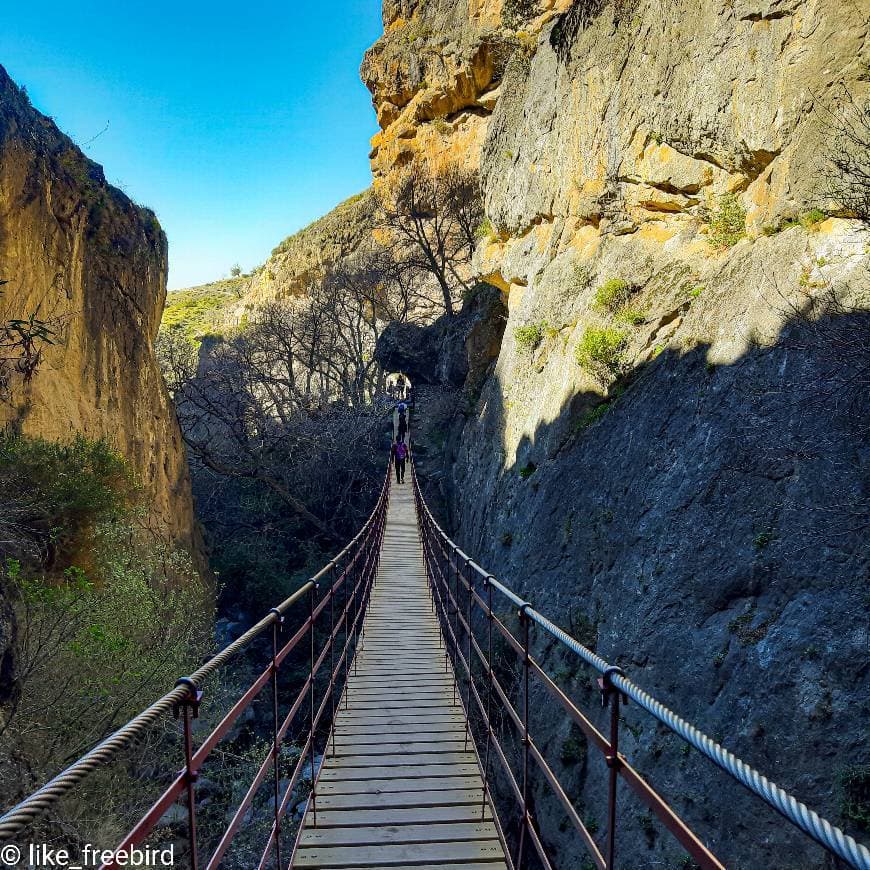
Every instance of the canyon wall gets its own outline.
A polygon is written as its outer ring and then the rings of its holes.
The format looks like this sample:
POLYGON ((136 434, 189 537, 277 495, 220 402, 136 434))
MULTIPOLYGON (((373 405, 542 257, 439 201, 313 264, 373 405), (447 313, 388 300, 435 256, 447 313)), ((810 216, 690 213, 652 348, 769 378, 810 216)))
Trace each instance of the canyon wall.
POLYGON ((352 256, 371 236, 374 224, 375 202, 373 192, 369 189, 341 203, 326 215, 282 241, 274 250, 264 265, 253 272, 241 290, 242 300, 233 310, 237 321, 241 315, 277 299, 290 299, 305 295, 313 282, 319 281, 330 267, 352 256))
POLYGON ((197 554, 199 546, 184 448, 174 412, 152 349, 164 305, 167 268, 167 240, 154 214, 106 182, 103 171, 48 119, 31 106, 26 96, 0 66, 0 279, 7 281, 0 290, 0 318, 5 322, 35 318, 50 330, 47 343, 36 342, 43 358, 31 378, 16 372, 5 386, 0 416, 4 425, 25 434, 62 441, 79 432, 90 438, 105 438, 127 458, 144 483, 153 530, 197 554))
MULTIPOLYGON (((508 314, 503 339, 485 381, 465 390, 446 438, 443 486, 458 543, 487 568, 669 705, 858 838, 868 835, 851 789, 866 757, 867 671, 868 335, 870 331, 870 233, 845 200, 835 158, 845 152, 870 167, 867 145, 843 135, 843 118, 859 126, 868 95, 869 28, 867 10, 851 0, 676 0, 468 3, 384 2, 385 35, 366 55, 362 70, 383 129, 372 144, 376 185, 414 159, 460 159, 479 166, 488 219, 476 257, 476 273, 501 290, 508 314)), ((623 749, 729 867, 833 867, 820 849, 630 706, 623 749)), ((585 818, 604 828, 605 770, 540 696, 534 696, 535 725, 585 818)), ((686 866, 681 849, 632 796, 620 797, 620 867, 686 866)), ((539 783, 533 792, 545 839, 564 855, 579 853, 562 810, 539 783)), ((594 710, 593 676, 542 643, 538 652, 594 710)))

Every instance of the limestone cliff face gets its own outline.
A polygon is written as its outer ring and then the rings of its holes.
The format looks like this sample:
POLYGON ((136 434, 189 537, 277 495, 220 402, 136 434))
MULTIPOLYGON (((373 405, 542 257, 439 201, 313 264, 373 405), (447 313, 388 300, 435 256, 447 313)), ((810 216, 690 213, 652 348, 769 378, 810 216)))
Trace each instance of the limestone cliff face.
POLYGON ((376 183, 387 180, 391 173, 421 154, 435 160, 458 160, 477 166, 490 114, 498 98, 500 80, 515 42, 501 25, 501 2, 494 0, 466 3, 429 2, 384 2, 384 35, 367 53, 360 72, 371 93, 381 130, 373 139, 371 157, 376 183))
POLYGON ((236 321, 243 314, 276 299, 289 299, 301 296, 307 292, 311 282, 321 278, 328 268, 353 255, 371 236, 373 227, 374 197, 370 189, 343 202, 326 215, 288 238, 276 247, 264 265, 254 273, 242 288, 242 300, 234 309, 236 321))
POLYGON ((44 347, 44 358, 31 381, 14 376, 0 408, 2 422, 27 434, 53 439, 67 439, 77 432, 93 438, 104 437, 130 461, 146 487, 154 525, 176 542, 195 551, 198 546, 185 453, 175 415, 156 362, 152 345, 164 306, 167 266, 167 241, 153 213, 106 183, 101 167, 89 160, 50 120, 33 109, 26 98, 0 66, 0 277, 8 282, 0 299, 0 317, 5 321, 35 315, 54 330, 54 344, 44 347))
MULTIPOLYGON (((488 568, 628 671, 649 690, 857 836, 866 836, 846 808, 843 774, 868 759, 859 724, 866 713, 866 623, 842 618, 866 610, 867 555, 861 536, 867 513, 867 349, 870 267, 868 228, 843 209, 826 177, 847 92, 866 101, 870 27, 864 7, 848 0, 774 0, 535 3, 385 2, 385 34, 362 65, 383 129, 374 142, 373 171, 381 179, 414 157, 456 154, 479 165, 491 231, 477 251, 476 273, 502 289, 508 312, 504 338, 483 388, 467 390, 446 446, 444 488, 459 544, 488 568), (609 306, 601 289, 615 279, 625 298, 609 306), (601 336, 613 354, 591 350, 601 336)), ((724 777, 629 707, 625 750, 729 867, 828 867, 822 854, 724 777)), ((679 847, 626 795, 618 847, 625 867, 683 866, 679 847)), ((560 768, 585 814, 603 828, 604 768, 576 753, 560 768)), ((543 787, 534 793, 547 842, 569 849, 566 818, 543 787)), ((535 698, 547 754, 558 760, 570 731, 535 698)), ((553 670, 572 670, 573 689, 594 710, 593 676, 541 648, 553 670)))

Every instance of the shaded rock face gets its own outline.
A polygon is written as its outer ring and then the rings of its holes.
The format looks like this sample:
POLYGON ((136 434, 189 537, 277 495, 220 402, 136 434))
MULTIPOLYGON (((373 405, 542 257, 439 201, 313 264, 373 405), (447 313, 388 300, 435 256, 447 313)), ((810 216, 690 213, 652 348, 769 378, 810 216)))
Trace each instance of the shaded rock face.
MULTIPOLYGON (((863 836, 844 813, 839 777, 866 761, 868 620, 843 616, 867 612, 868 557, 864 540, 870 482, 867 428, 870 406, 866 389, 847 385, 868 372, 868 312, 832 314, 810 324, 789 311, 801 299, 793 289, 785 302, 773 287, 760 294, 740 276, 763 277, 766 262, 790 263, 785 282, 796 289, 803 261, 823 257, 800 230, 733 252, 728 266, 695 298, 650 291, 647 321, 633 329, 625 352, 630 374, 611 388, 609 404, 562 346, 563 333, 545 339, 532 354, 517 347, 511 326, 523 317, 589 317, 590 290, 567 303, 552 286, 528 291, 521 314, 513 311, 496 367, 473 411, 453 430, 445 470, 452 523, 460 546, 561 625, 593 637, 598 653, 624 667, 640 685, 825 815, 863 836), (832 349, 839 340, 858 355, 851 360, 832 349)), ((705 762, 682 753, 680 743, 629 706, 622 748, 729 867, 828 867, 820 851, 705 762)), ((620 851, 626 866, 677 865, 681 851, 662 829, 650 842, 642 806, 625 794, 620 823, 620 851)), ((584 807, 602 826, 607 783, 602 765, 558 767, 584 807)), ((591 673, 542 644, 537 650, 553 673, 571 671, 571 687, 603 730, 591 673)), ((566 855, 576 848, 560 828, 563 815, 544 787, 535 792, 546 838, 566 855)), ((550 758, 558 761, 571 734, 562 717, 538 712, 535 725, 550 758)), ((859 280, 868 233, 843 231, 842 280, 859 280)), ((548 710, 544 696, 537 696, 535 711, 548 710)))
POLYGON ((3 423, 24 433, 49 439, 67 439, 79 432, 91 438, 106 438, 128 459, 145 484, 154 529, 195 553, 199 550, 186 459, 180 431, 152 349, 164 304, 167 263, 167 241, 153 213, 139 206, 106 182, 101 167, 88 160, 51 120, 34 110, 25 96, 0 67, 0 278, 7 280, 0 303, 3 321, 34 315, 50 323, 55 332, 54 344, 44 348, 44 360, 29 383, 14 377, 0 409, 3 423))
POLYGON ((379 338, 375 350, 375 359, 385 372, 401 371, 408 375, 414 385, 437 385, 450 387, 479 386, 487 374, 500 349, 506 317, 506 311, 501 293, 494 287, 480 283, 474 289, 472 298, 455 317, 444 315, 429 326, 396 322, 389 324, 379 338))
MULTIPOLYGON (((479 169, 492 231, 477 247, 475 273, 501 289, 508 314, 496 362, 479 391, 469 386, 446 443, 441 483, 459 546, 551 617, 584 638, 656 696, 855 836, 867 838, 845 806, 842 777, 868 760, 863 724, 868 714, 866 589, 870 566, 863 538, 868 510, 868 318, 870 303, 870 233, 843 209, 825 177, 838 140, 831 119, 846 110, 846 90, 860 103, 867 99, 868 20, 847 0, 708 3, 533 2, 385 4, 385 34, 362 65, 383 129, 371 153, 377 181, 416 157, 460 153, 479 169), (509 46, 508 58, 472 89, 481 44, 509 46), (607 330, 614 348, 610 364, 582 359, 590 338, 607 330), (600 290, 614 278, 626 286, 620 305, 602 304, 600 290), (428 109, 436 94, 450 94, 452 115, 433 120, 428 109), (783 220, 825 211, 780 232, 783 220)), ((729 868, 833 866, 816 846, 630 706, 622 748, 729 868)), ((544 696, 534 696, 536 734, 585 815, 604 828, 606 769, 584 753, 562 751, 575 738, 544 696)), ((682 866, 684 852, 630 795, 620 797, 620 866, 682 866)), ((419 380, 440 382, 442 348, 438 333, 398 335, 393 349, 419 380)), ((540 783, 533 792, 545 838, 568 867, 581 850, 560 807, 540 783)), ((591 675, 542 642, 535 650, 553 672, 568 673, 572 691, 603 730, 591 675)))

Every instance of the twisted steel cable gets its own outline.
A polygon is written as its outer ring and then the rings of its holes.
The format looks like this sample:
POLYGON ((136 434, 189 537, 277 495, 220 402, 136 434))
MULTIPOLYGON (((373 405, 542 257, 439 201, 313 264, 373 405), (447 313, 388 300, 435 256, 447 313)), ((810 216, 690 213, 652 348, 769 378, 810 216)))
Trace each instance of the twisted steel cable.
MULTIPOLYGON (((604 659, 573 638, 469 558, 468 563, 489 584, 545 631, 572 651, 605 677, 615 687, 695 748, 817 842, 858 870, 870 870, 870 850, 822 817, 773 782, 668 708, 615 669, 604 659)), ((420 494, 431 528, 462 556, 468 558, 439 527, 420 494)))
MULTIPOLYGON (((860 870, 870 870, 870 851, 763 775, 661 703, 626 677, 614 673, 610 678, 613 685, 663 724, 696 748, 727 773, 830 851, 860 870)), ((582 658, 599 672, 604 673, 610 666, 606 661, 568 635, 529 606, 526 611, 532 620, 582 658)))

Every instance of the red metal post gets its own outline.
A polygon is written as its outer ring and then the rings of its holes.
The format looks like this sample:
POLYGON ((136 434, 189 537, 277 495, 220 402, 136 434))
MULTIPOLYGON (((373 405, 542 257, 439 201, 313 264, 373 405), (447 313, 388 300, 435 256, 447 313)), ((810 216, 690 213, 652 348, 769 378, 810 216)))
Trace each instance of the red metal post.
POLYGON ((522 793, 522 810, 523 816, 517 858, 515 865, 518 870, 522 867, 527 830, 529 825, 529 807, 528 803, 529 783, 529 681, 530 659, 530 640, 529 619, 524 605, 518 612, 523 631, 523 734, 522 738, 523 752, 522 793))
POLYGON ((610 751, 604 757, 609 770, 608 797, 608 818, 607 869, 612 870, 615 866, 616 826, 617 800, 617 786, 620 762, 618 753, 619 747, 620 692, 614 687, 611 681, 611 676, 615 673, 622 673, 621 669, 614 667, 607 669, 599 680, 602 696, 602 703, 604 707, 610 706, 610 751))
POLYGON ((275 619, 273 624, 272 641, 272 668, 271 679, 273 710, 273 743, 272 747, 273 763, 273 786, 276 862, 277 867, 282 867, 281 850, 280 775, 279 767, 280 747, 279 727, 280 728, 278 697, 278 664, 277 657, 279 646, 278 636, 279 628, 283 623, 283 617, 277 609, 272 609, 275 619))
POLYGON ((481 820, 485 819, 486 800, 489 784, 488 779, 492 732, 491 717, 492 691, 494 675, 492 664, 493 650, 493 634, 492 587, 488 577, 483 580, 487 591, 487 608, 488 642, 486 669, 487 667, 487 688, 486 721, 487 737, 483 775, 483 790, 481 810, 481 820))
POLYGON ((335 731, 334 725, 335 721, 335 665, 334 661, 335 649, 335 624, 334 601, 336 577, 336 566, 334 562, 331 574, 331 584, 329 593, 330 597, 330 683, 329 688, 331 700, 331 712, 332 752, 333 758, 336 754, 335 731))
POLYGON ((182 719, 185 763, 185 778, 186 798, 188 813, 188 837, 190 852, 190 864, 191 870, 198 870, 198 855, 195 784, 199 774, 193 768, 192 719, 198 717, 202 694, 197 688, 193 681, 186 677, 178 680, 176 685, 184 685, 188 691, 188 695, 172 709, 176 719, 180 715, 182 719))
MULTIPOLYGON (((448 604, 453 606, 448 608, 448 620, 451 609, 455 618, 456 626, 453 635, 455 642, 455 652, 458 653, 459 649, 459 630, 460 626, 459 619, 458 594, 459 586, 459 562, 455 544, 452 550, 452 554, 448 553, 448 566, 453 566, 455 593, 451 592, 449 586, 450 573, 448 568, 447 581, 448 579, 448 604)), ((453 672, 453 703, 456 704, 459 677, 455 666, 453 672)), ((458 664, 458 655, 455 660, 458 664)))
POLYGON ((345 689, 344 694, 345 710, 347 710, 349 704, 347 689, 349 666, 350 651, 349 638, 350 627, 348 621, 348 617, 351 605, 351 601, 349 593, 352 594, 354 580, 351 571, 351 566, 356 562, 359 551, 358 549, 353 558, 348 564, 346 568, 346 574, 344 586, 344 603, 342 616, 344 628, 344 657, 343 661, 344 681, 344 685, 345 689))
POLYGON ((315 736, 314 732, 315 690, 315 651, 314 596, 318 584, 314 584, 309 591, 310 647, 310 676, 309 695, 310 755, 311 793, 310 797, 313 816, 313 826, 317 828, 317 814, 315 784, 315 736))
MULTIPOLYGON (((472 575, 467 576, 463 575, 463 579, 468 583, 468 594, 466 602, 467 663, 468 669, 468 693, 466 711, 466 734, 464 746, 466 751, 468 747, 468 742, 472 735, 470 721, 471 711, 473 674, 472 641, 471 633, 472 629, 472 613, 471 609, 473 594, 473 582, 472 575)), ((466 557, 465 564, 466 570, 471 558, 466 557)))

